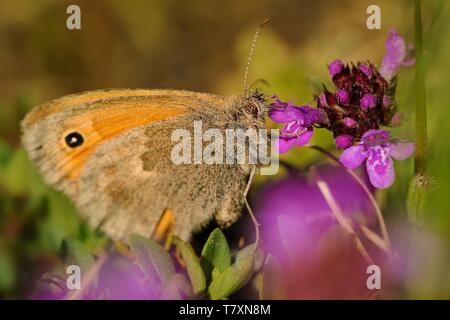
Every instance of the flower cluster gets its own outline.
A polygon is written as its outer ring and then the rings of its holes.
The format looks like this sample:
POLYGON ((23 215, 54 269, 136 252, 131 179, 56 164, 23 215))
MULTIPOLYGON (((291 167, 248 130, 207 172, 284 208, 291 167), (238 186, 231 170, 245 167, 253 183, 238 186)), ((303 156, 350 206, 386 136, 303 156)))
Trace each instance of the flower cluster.
POLYGON ((360 139, 365 132, 371 129, 377 129, 382 125, 388 125, 394 113, 394 108, 393 97, 388 94, 388 83, 380 74, 372 64, 368 63, 361 63, 357 65, 344 65, 340 60, 336 60, 329 65, 329 71, 336 89, 334 93, 325 88, 323 93, 316 97, 317 104, 317 108, 325 111, 328 117, 328 122, 321 125, 333 132, 335 138, 336 146, 341 149, 347 148, 360 139))
POLYGON ((324 86, 323 92, 315 97, 317 107, 313 108, 309 106, 296 106, 291 103, 282 103, 276 95, 268 113, 273 121, 286 124, 281 130, 278 146, 280 153, 287 152, 291 147, 305 145, 312 137, 314 127, 325 128, 332 131, 337 149, 344 149, 340 162, 349 169, 355 169, 367 159, 366 165, 371 183, 378 188, 387 188, 394 182, 394 174, 391 156, 398 160, 402 160, 410 156, 415 148, 412 144, 392 139, 387 131, 380 130, 381 126, 398 125, 400 114, 396 111, 395 96, 396 75, 401 65, 410 65, 414 63, 413 46, 405 41, 395 30, 391 30, 386 41, 386 53, 378 70, 371 62, 346 64, 338 59, 327 65, 335 88, 333 92, 324 86))

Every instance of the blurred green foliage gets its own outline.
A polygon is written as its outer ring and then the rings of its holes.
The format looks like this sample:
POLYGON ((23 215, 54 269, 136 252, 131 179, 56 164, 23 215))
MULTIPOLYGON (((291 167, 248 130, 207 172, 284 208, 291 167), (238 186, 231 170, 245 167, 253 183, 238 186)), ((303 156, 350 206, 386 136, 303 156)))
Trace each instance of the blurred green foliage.
MULTIPOLYGON (((369 31, 365 26, 366 8, 373 1, 236 1, 221 2, 161 0, 125 2, 116 0, 78 1, 82 11, 82 31, 69 31, 65 27, 67 1, 43 1, 17 0, 13 3, 0 1, 0 187, 0 298, 28 298, 42 274, 61 265, 61 253, 64 246, 81 247, 91 254, 100 253, 106 246, 108 239, 89 228, 66 197, 45 185, 20 146, 20 121, 28 110, 47 100, 78 91, 112 87, 166 87, 213 92, 226 95, 242 92, 242 79, 251 39, 257 25, 267 17, 272 20, 260 36, 250 70, 250 82, 263 78, 269 85, 257 83, 268 94, 277 93, 282 99, 302 103, 309 102, 322 83, 329 84, 326 64, 337 57, 347 61, 370 60, 378 64, 383 54, 384 39, 390 27, 395 27, 408 39, 413 40, 413 1, 378 1, 382 9, 382 30, 369 31)), ((431 248, 418 246, 417 253, 426 264, 411 276, 402 298, 448 298, 450 290, 449 258, 450 230, 450 203, 448 195, 450 188, 450 156, 448 110, 450 76, 448 57, 450 50, 450 3, 445 0, 423 0, 429 142, 428 149, 429 170, 433 180, 433 187, 420 225, 433 240, 431 248)), ((232 264, 225 250, 212 249, 212 255, 207 251, 202 255, 210 258, 214 268, 206 274, 210 295, 216 298, 226 297, 247 280, 239 277, 250 272, 248 257, 232 264), (236 273, 236 267, 249 271, 236 273), (218 251, 226 256, 214 256, 218 251)), ((412 160, 396 164, 397 179, 393 187, 377 194, 388 220, 388 226, 398 221, 407 221, 405 199, 412 173, 412 160)), ((404 115, 404 126, 394 130, 397 135, 412 139, 413 134, 414 72, 412 68, 403 68, 400 73, 396 99, 404 115)), ((312 150, 297 149, 284 156, 284 160, 301 168, 323 158, 312 150)), ((205 289, 195 264, 187 271, 197 293, 205 289)), ((324 146, 332 146, 331 134, 318 132, 313 141, 324 146)), ((181 250, 185 261, 196 262, 188 248, 181 250)), ((277 262, 270 260, 264 268, 277 270, 277 262)))

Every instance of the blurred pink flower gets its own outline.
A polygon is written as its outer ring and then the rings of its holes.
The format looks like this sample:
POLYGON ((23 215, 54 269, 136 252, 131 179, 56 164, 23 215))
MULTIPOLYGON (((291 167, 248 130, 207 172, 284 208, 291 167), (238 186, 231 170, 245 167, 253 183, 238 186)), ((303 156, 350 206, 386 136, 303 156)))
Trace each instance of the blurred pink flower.
MULTIPOLYGON (((368 297, 366 285, 366 264, 361 255, 356 249, 352 239, 339 225, 321 192, 315 183, 315 176, 326 182, 339 206, 346 216, 365 225, 374 224, 375 218, 367 196, 358 183, 343 168, 327 165, 315 169, 313 174, 309 177, 300 174, 292 173, 287 177, 267 185, 262 189, 257 203, 256 212, 261 222, 261 231, 264 248, 278 259, 283 269, 290 299, 309 298, 361 298, 368 297)), ((367 175, 362 178, 367 181, 367 175)))

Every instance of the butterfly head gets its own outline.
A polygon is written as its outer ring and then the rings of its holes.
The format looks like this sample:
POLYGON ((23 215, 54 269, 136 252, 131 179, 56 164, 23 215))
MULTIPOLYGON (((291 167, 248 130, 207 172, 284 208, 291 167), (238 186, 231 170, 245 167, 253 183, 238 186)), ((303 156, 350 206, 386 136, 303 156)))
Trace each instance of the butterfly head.
POLYGON ((257 89, 251 91, 240 101, 239 112, 240 116, 243 121, 248 121, 254 124, 254 126, 261 127, 261 125, 264 121, 267 115, 268 109, 269 108, 266 96, 262 92, 257 89))

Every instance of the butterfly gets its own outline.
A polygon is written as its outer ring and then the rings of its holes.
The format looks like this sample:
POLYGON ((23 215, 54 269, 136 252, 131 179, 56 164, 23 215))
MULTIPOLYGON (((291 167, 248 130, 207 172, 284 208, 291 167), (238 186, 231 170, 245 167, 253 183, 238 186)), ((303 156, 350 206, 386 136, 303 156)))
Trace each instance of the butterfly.
POLYGON ((201 121, 204 129, 215 128, 223 132, 228 129, 263 129, 268 108, 266 97, 257 90, 229 99, 217 95, 179 90, 112 89, 86 92, 70 95, 42 104, 28 113, 21 124, 23 145, 30 159, 48 184, 65 193, 74 203, 92 227, 97 228, 116 240, 126 239, 131 234, 151 236, 160 221, 163 212, 169 209, 173 214, 172 233, 185 240, 189 240, 193 232, 198 231, 213 218, 222 227, 227 227, 237 220, 243 208, 250 176, 260 164, 174 164, 171 158, 173 146, 171 135, 174 130, 183 129, 192 132, 194 121, 201 121))

